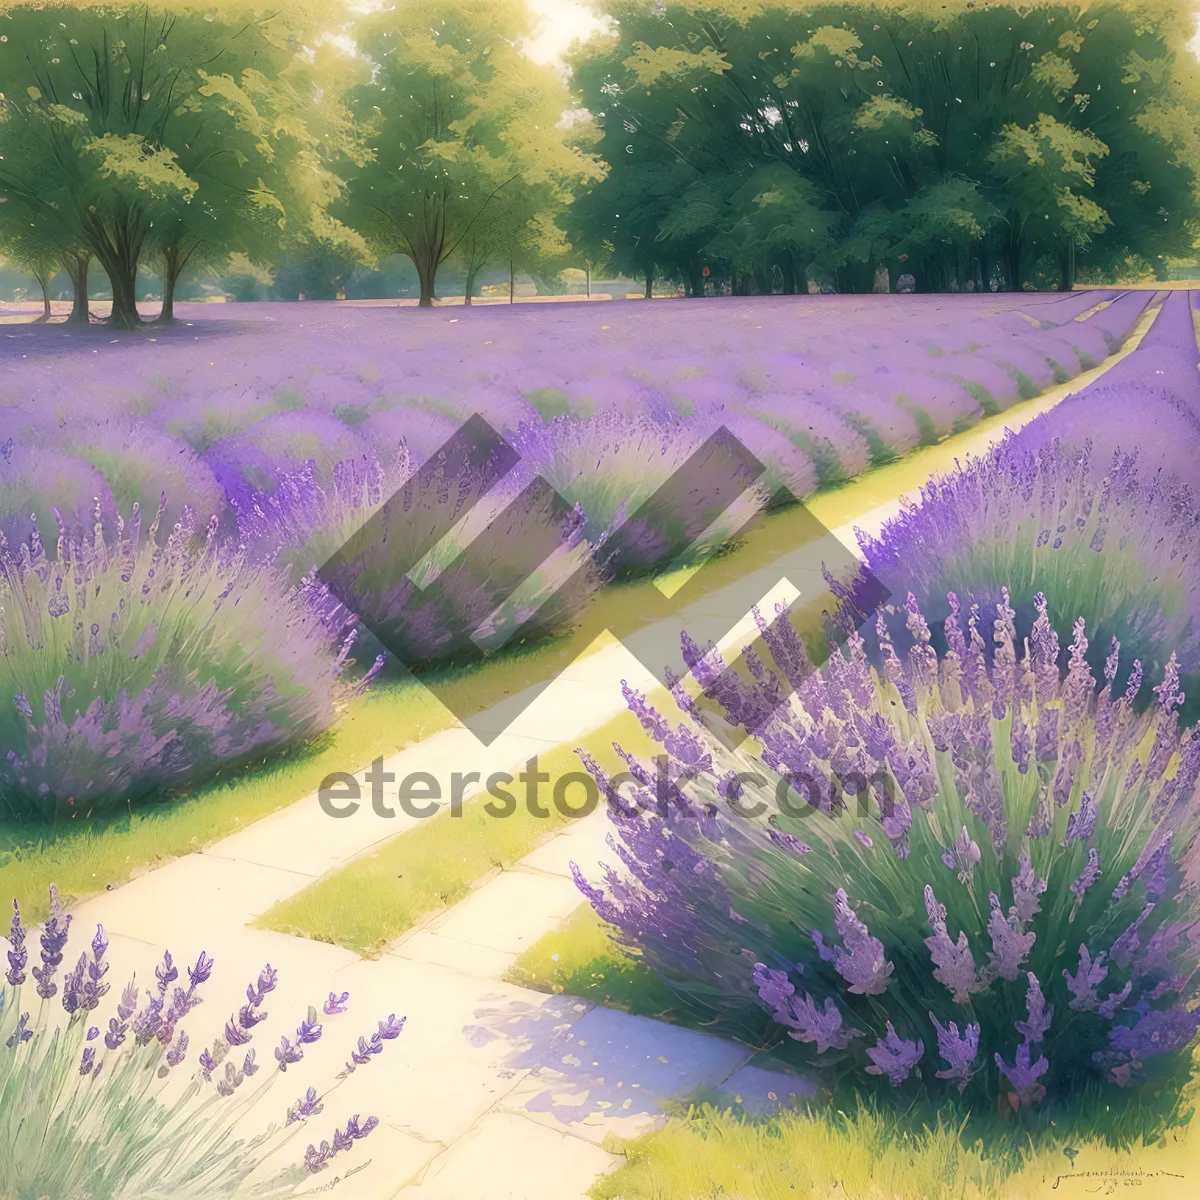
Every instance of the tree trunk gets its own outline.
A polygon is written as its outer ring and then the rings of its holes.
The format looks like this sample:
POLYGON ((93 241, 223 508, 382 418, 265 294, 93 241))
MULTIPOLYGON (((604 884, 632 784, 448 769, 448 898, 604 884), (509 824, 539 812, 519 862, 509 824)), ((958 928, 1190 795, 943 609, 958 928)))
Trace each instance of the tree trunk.
POLYGON ((651 267, 646 269, 645 279, 646 279, 644 299, 652 299, 653 295, 653 291, 654 269, 651 267))
POLYGON ((1021 277, 1022 249, 1019 235, 1009 236, 1005 248, 1006 270, 1010 290, 1020 291, 1023 282, 1021 277))
POLYGON ((64 267, 71 281, 73 296, 71 312, 67 319, 69 324, 85 324, 89 323, 88 290, 88 274, 91 255, 86 250, 64 255, 64 267))
POLYGON ((176 285, 183 268, 183 262, 181 256, 177 250, 163 251, 163 283, 162 306, 157 322, 165 324, 173 323, 174 319, 173 304, 176 285))
POLYGON ((419 260, 413 259, 414 265, 418 273, 419 287, 419 307, 432 307, 434 303, 434 284, 436 272, 436 265, 423 257, 419 260))
POLYGON ((137 256, 122 246, 106 246, 103 256, 99 255, 101 264, 109 278, 113 297, 111 314, 107 323, 113 328, 130 329, 139 327, 141 323, 136 304, 137 256))
POLYGON ((45 323, 50 321, 52 313, 49 293, 50 273, 44 269, 35 273, 38 282, 42 292, 43 310, 42 315, 36 319, 36 323, 45 323))
POLYGON ((472 297, 475 284, 475 280, 478 272, 478 268, 472 264, 467 271, 464 289, 464 306, 470 306, 472 303, 472 297))
POLYGON ((1065 292, 1073 290, 1075 275, 1075 245, 1073 239, 1068 239, 1067 243, 1060 250, 1059 256, 1060 276, 1060 290, 1065 292))
POLYGON ((590 299, 591 292, 590 291, 590 265, 585 265, 585 276, 586 296, 590 299))
POLYGON ((510 304, 514 304, 515 294, 515 274, 513 261, 510 258, 510 291, 509 300, 510 304))

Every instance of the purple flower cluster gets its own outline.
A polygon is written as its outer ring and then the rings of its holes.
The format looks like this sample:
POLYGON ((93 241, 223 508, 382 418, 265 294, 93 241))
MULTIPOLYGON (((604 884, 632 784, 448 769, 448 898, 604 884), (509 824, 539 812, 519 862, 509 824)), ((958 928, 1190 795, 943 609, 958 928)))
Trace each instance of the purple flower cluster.
MULTIPOLYGON (((62 982, 62 1005, 69 1018, 61 1029, 44 1023, 45 1005, 33 1016, 19 1004, 26 962, 26 932, 16 905, 9 935, 8 994, 0 996, 0 1052, 14 1056, 7 1071, 9 1095, 21 1104, 86 1105, 98 1114, 78 1144, 98 1148, 86 1138, 106 1135, 106 1119, 115 1114, 121 1123, 135 1116, 140 1128, 155 1128, 157 1138, 165 1139, 164 1155, 233 1155, 232 1168, 247 1175, 261 1160, 261 1153, 241 1157, 230 1148, 233 1126, 245 1112, 237 1104, 210 1110, 198 1081, 212 1084, 217 1096, 230 1097, 260 1070, 253 1047, 234 1057, 252 1038, 252 1031, 269 1019, 263 1002, 277 988, 278 974, 268 963, 246 989, 246 1002, 225 1025, 224 1034, 198 1055, 198 1078, 178 1104, 162 1107, 154 1086, 185 1061, 190 1039, 180 1023, 201 1003, 200 991, 213 974, 214 961, 203 951, 184 973, 168 951, 156 966, 152 986, 142 990, 132 980, 120 991, 113 1016, 89 1020, 107 993, 108 937, 99 925, 89 950, 62 982), (92 1099, 77 1100, 73 1091, 85 1087, 92 1099), (23 1058, 20 1051, 36 1037, 40 1039, 23 1058)), ((55 971, 60 963, 70 922, 52 889, 50 913, 41 930, 42 966, 34 968, 43 1000, 56 994, 55 971)), ((331 991, 321 1007, 310 1006, 279 1059, 280 1071, 303 1058, 303 1048, 317 1042, 323 1034, 322 1016, 332 1019, 347 1011, 350 995, 331 991)), ((312 1146, 292 1171, 316 1172, 378 1126, 378 1119, 354 1116, 326 1142, 312 1146)), ((311 1086, 287 1111, 287 1125, 309 1120, 322 1114, 328 1099, 311 1086)), ((399 1037, 406 1021, 391 1014, 359 1048, 368 1059, 381 1052, 385 1043, 399 1037)), ((259 1085, 265 1091, 279 1077, 275 1073, 259 1085)), ((157 1169, 166 1172, 176 1164, 164 1162, 157 1169)))
POLYGON ((215 519, 203 528, 187 508, 161 546, 158 542, 166 499, 143 537, 139 509, 107 540, 100 530, 78 541, 60 524, 57 553, 51 560, 37 535, 15 553, 0 543, 0 635, 14 691, 0 706, 0 795, 10 810, 34 816, 72 815, 131 800, 180 778, 198 780, 222 767, 321 731, 331 723, 348 688, 340 681, 353 640, 351 619, 314 578, 290 588, 275 568, 251 565, 243 553, 223 542, 215 519))
POLYGON ((749 653, 746 673, 730 671, 718 651, 685 642, 685 657, 708 706, 677 682, 678 721, 627 688, 631 711, 665 754, 670 777, 689 780, 661 795, 652 766, 623 753, 635 783, 616 792, 606 774, 583 755, 609 801, 617 865, 597 885, 574 866, 576 881, 604 921, 665 980, 687 1010, 745 1037, 789 1039, 798 1062, 832 1080, 874 1075, 898 1090, 920 1075, 965 1093, 998 1094, 1015 1108, 1034 1107, 1096 1079, 1118 1084, 1141 1078, 1190 1044, 1200 992, 1200 854, 1194 792, 1200 777, 1200 730, 1180 728, 1177 659, 1169 657, 1149 709, 1141 701, 1143 666, 1135 662, 1121 691, 1113 687, 1124 652, 1118 643, 1106 647, 1102 687, 1092 675, 1085 622, 1063 622, 1071 638, 1064 654, 1050 599, 1037 594, 1029 634, 1020 637, 1007 587, 994 603, 989 654, 986 610, 948 597, 944 650, 937 648, 915 596, 899 609, 911 639, 903 658, 881 623, 882 664, 873 667, 863 638, 853 632, 820 670, 812 669, 796 631, 756 615, 771 662, 749 653), (730 724, 758 743, 756 759, 728 750, 730 724), (1064 970, 1058 946, 1077 945, 1079 962, 1064 970))
MULTIPOLYGON (((1099 672, 1115 636, 1125 649, 1127 666, 1137 659, 1152 681, 1159 681, 1173 652, 1182 673, 1200 672, 1200 504, 1194 491, 1195 448, 1200 442, 1200 385, 1195 368, 1197 345, 1186 295, 1173 293, 1136 349, 1093 383, 953 473, 934 477, 922 488, 920 502, 886 522, 879 536, 860 535, 867 572, 895 594, 915 593, 939 636, 951 615, 944 598, 950 590, 989 611, 1000 599, 999 582, 1008 583, 1018 638, 1028 635, 1036 618, 1034 602, 1042 578, 1053 579, 1054 623, 1085 617, 1090 634, 1089 664, 1099 672), (1137 412, 1137 436, 1130 434, 1129 412, 1137 412)), ((835 580, 835 589, 854 612, 867 575, 855 581, 835 580)))

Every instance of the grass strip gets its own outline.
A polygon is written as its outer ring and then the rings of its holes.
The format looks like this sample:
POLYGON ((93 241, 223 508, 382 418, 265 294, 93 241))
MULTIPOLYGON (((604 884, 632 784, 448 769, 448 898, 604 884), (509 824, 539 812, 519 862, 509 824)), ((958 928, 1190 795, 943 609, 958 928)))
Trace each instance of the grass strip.
POLYGON ((594 1200, 698 1200, 724 1196, 747 1200, 821 1200, 841 1196, 880 1200, 1020 1200, 1050 1195, 1076 1200, 1122 1187, 1142 1187, 1152 1179, 1158 1200, 1184 1200, 1194 1194, 1195 1143, 1187 1131, 1176 1131, 1152 1145, 1143 1144, 1137 1105, 1110 1107, 1089 1094, 1056 1124, 1032 1133, 995 1118, 968 1126, 956 1113, 884 1113, 864 1103, 850 1111, 786 1112, 764 1120, 750 1120, 732 1108, 703 1105, 671 1118, 662 1128, 626 1142, 608 1141, 606 1148, 625 1155, 625 1165, 597 1180, 588 1194, 594 1200))
MULTIPOLYGON (((550 816, 535 816, 524 803, 522 784, 509 788, 518 802, 512 814, 501 819, 486 812, 486 792, 466 800, 457 818, 446 808, 270 908, 254 922, 256 927, 335 944, 371 956, 431 915, 451 906, 499 869, 512 866, 563 829, 568 820, 548 802, 556 777, 582 770, 572 742, 539 757, 539 768, 550 775, 550 783, 541 785, 540 797, 550 816)), ((620 761, 611 744, 615 741, 634 754, 651 754, 653 746, 631 713, 625 711, 582 741, 606 769, 615 769, 620 761)), ((513 763, 509 769, 514 775, 525 765, 513 763)))

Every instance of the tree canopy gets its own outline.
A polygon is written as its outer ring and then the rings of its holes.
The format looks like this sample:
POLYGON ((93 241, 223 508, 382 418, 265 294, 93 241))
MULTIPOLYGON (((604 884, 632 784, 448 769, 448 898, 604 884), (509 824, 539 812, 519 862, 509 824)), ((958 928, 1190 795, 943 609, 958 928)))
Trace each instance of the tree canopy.
POLYGON ((537 22, 527 0, 402 0, 370 10, 312 0, 0 0, 0 251, 44 282, 63 269, 75 287, 75 318, 86 321, 88 266, 97 262, 112 285, 114 325, 135 325, 138 264, 150 264, 163 280, 163 319, 170 320, 175 286, 183 271, 209 265, 218 276, 232 257, 276 273, 279 294, 337 296, 355 271, 403 254, 414 264, 422 305, 434 302, 439 268, 461 271, 468 302, 482 273, 499 268, 547 279, 563 269, 603 264, 645 281, 670 280, 695 296, 717 281, 736 292, 869 289, 908 273, 922 290, 1072 285, 1080 270, 1096 279, 1144 262, 1162 274, 1194 256, 1200 231, 1200 62, 1188 46, 1196 18, 1182 1, 886 0, 815 4, 802 0, 593 0, 610 27, 571 51, 567 71, 534 62, 525 51, 537 22))

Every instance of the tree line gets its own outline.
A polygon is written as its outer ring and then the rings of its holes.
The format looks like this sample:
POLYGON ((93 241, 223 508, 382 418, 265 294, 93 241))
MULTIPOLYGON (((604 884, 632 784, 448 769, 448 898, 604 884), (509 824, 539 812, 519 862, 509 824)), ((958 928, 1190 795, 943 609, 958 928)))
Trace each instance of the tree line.
POLYGON ((87 321, 88 272, 96 263, 111 283, 114 326, 135 325, 138 264, 160 276, 166 321, 181 274, 236 259, 262 268, 303 257, 344 273, 399 253, 414 265, 422 304, 432 304, 439 269, 452 265, 464 278, 468 302, 481 273, 501 265, 545 278, 568 266, 681 285, 692 296, 723 286, 737 294, 824 290, 867 291, 907 274, 917 290, 1072 286, 1079 275, 1099 279, 1134 265, 1161 275, 1195 254, 1200 163, 1200 65, 1187 45, 1195 23, 1188 6, 1168 0, 1091 4, 910 0, 815 5, 791 0, 594 0, 609 28, 571 51, 567 72, 533 62, 522 49, 536 22, 525 0, 403 0, 365 14, 317 0, 120 3, 90 0, 2 1, 0 21, 0 254, 43 281, 65 271, 75 292, 72 320, 87 321))

